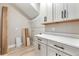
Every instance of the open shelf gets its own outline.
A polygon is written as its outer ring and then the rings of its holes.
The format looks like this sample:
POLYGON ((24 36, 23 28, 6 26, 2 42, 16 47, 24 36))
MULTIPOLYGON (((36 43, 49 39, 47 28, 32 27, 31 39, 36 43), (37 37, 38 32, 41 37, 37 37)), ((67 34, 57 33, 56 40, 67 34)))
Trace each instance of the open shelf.
POLYGON ((68 19, 70 20, 59 21, 53 22, 55 21, 49 22, 45 22, 41 24, 45 25, 56 24, 67 23, 78 22, 79 22, 79 19, 68 19))

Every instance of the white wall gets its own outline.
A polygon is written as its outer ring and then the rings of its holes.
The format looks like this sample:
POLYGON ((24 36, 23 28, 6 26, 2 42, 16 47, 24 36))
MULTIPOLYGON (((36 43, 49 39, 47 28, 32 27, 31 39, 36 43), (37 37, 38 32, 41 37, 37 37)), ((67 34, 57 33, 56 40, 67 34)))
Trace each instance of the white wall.
POLYGON ((22 35, 22 28, 29 28, 29 29, 31 33, 30 22, 26 17, 25 17, 17 10, 12 6, 8 5, 8 41, 9 45, 14 45, 15 43, 15 38, 17 37, 21 37, 22 35))
POLYGON ((35 39, 34 35, 45 32, 45 26, 41 24, 44 22, 44 18, 46 15, 48 20, 46 21, 52 21, 52 3, 49 3, 49 5, 47 0, 45 3, 40 3, 40 15, 36 18, 31 21, 32 34, 32 37, 34 41, 35 39))
POLYGON ((52 9, 51 11, 52 7, 52 5, 50 2, 49 5, 47 1, 44 3, 40 3, 40 15, 36 18, 31 21, 31 22, 30 24, 30 20, 29 20, 25 17, 17 10, 12 6, 8 5, 8 41, 9 45, 14 45, 15 43, 15 38, 17 37, 21 37, 21 32, 22 28, 27 27, 30 29, 30 32, 32 32, 32 37, 35 37, 33 36, 39 33, 43 33, 45 30, 44 24, 43 26, 42 24, 44 21, 44 16, 47 16, 48 20, 46 21, 52 21, 52 16, 51 18, 52 14, 52 9), (30 26, 31 24, 31 28, 30 26), (17 30, 16 31, 16 29, 17 29, 17 30), (31 29, 32 29, 33 30, 31 30, 31 29))

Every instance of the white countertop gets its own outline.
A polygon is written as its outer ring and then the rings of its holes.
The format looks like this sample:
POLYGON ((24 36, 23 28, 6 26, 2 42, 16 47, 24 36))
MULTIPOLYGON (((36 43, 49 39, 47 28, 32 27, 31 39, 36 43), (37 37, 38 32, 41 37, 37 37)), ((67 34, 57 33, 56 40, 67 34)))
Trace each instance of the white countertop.
POLYGON ((79 39, 70 37, 59 36, 46 34, 39 34, 34 36, 39 37, 46 39, 51 40, 62 43, 68 45, 72 46, 73 47, 79 48, 79 39))

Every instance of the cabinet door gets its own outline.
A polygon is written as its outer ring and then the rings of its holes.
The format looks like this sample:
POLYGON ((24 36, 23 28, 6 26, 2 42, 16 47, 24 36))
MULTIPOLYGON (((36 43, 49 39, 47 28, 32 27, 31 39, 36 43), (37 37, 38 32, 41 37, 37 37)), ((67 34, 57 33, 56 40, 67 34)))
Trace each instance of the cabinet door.
POLYGON ((54 16, 55 14, 54 18, 55 20, 53 21, 62 21, 64 17, 63 14, 64 13, 63 10, 64 10, 63 6, 64 8, 63 3, 57 3, 55 4, 54 5, 54 16))
POLYGON ((56 56, 56 54, 55 49, 54 49, 50 47, 48 47, 48 56, 56 56))
POLYGON ((63 55, 62 52, 61 52, 54 48, 50 47, 48 47, 48 56, 62 56, 63 55))
POLYGON ((64 6, 63 9, 63 20, 66 20, 68 17, 68 5, 69 4, 65 3, 62 5, 64 6))
POLYGON ((56 56, 71 56, 67 54, 60 51, 59 50, 57 54, 56 52, 56 56))
POLYGON ((39 55, 42 56, 46 56, 46 45, 41 43, 38 44, 39 55))
POLYGON ((79 3, 68 3, 68 19, 75 19, 79 18, 79 3))

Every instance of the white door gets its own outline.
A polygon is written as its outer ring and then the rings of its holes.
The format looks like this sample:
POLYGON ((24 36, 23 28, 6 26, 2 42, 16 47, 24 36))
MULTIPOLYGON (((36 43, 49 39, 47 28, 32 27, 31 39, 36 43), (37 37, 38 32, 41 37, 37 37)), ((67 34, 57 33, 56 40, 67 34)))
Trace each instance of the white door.
POLYGON ((38 44, 39 55, 42 56, 46 56, 46 45, 41 43, 38 44))
POLYGON ((71 20, 74 19, 79 19, 79 3, 68 3, 68 19, 67 17, 68 21, 70 18, 71 20))
POLYGON ((63 13, 64 8, 63 3, 55 3, 54 6, 54 13, 55 17, 54 15, 54 21, 63 21, 64 15, 63 17, 64 11, 63 13))

